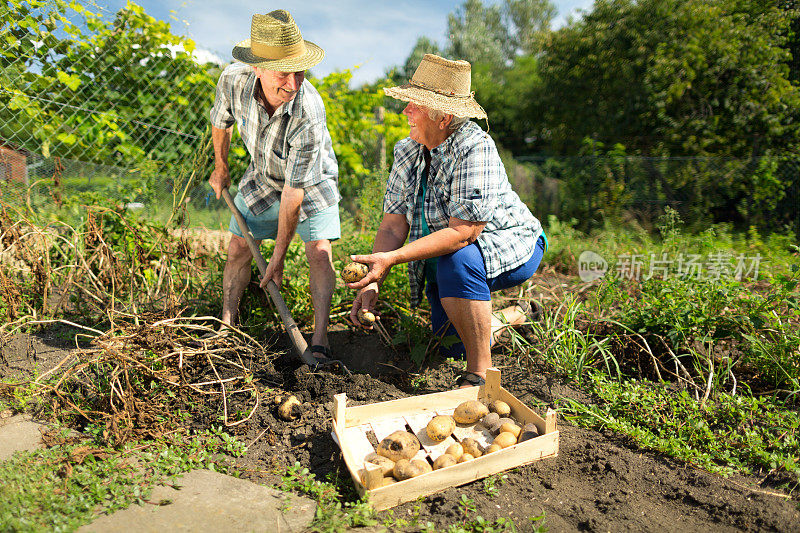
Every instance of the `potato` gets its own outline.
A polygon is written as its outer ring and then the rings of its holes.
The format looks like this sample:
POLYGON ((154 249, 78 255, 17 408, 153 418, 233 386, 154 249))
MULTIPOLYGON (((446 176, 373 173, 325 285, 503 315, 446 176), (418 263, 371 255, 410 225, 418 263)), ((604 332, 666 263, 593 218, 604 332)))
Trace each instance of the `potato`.
POLYGON ((374 452, 365 457, 363 461, 380 466, 384 476, 391 476, 394 466, 394 462, 391 460, 374 452))
POLYGON ((537 427, 534 423, 529 423, 524 426, 518 438, 518 442, 523 442, 539 436, 539 432, 537 427))
POLYGON ((496 413, 490 413, 485 416, 481 420, 480 424, 484 427, 491 432, 495 431, 499 428, 499 424, 500 416, 496 413))
POLYGON ((483 450, 479 443, 473 439, 469 438, 464 438, 461 442, 465 453, 470 454, 474 458, 480 457, 483 453, 483 450))
POLYGON ((410 461, 406 459, 401 459, 395 463, 394 472, 394 477, 399 481, 409 479, 432 471, 431 466, 424 460, 417 459, 410 461))
POLYGON ((360 323, 365 326, 371 326, 375 324, 376 318, 372 312, 361 309, 357 310, 357 318, 360 323))
POLYGON ((457 459, 451 455, 447 454, 443 454, 436 459, 433 464, 433 469, 436 470, 457 464, 457 459))
POLYGON ((351 262, 344 267, 341 273, 341 276, 345 283, 354 283, 362 280, 366 276, 369 271, 369 267, 365 264, 356 262, 351 262))
POLYGON ((499 433, 505 432, 509 432, 514 434, 515 438, 519 437, 521 430, 519 426, 514 423, 507 422, 501 425, 499 429, 499 433))
POLYGON ((459 443, 455 443, 450 445, 445 452, 446 454, 450 455, 456 459, 459 459, 464 452, 463 446, 459 443))
POLYGON ((488 406, 490 411, 496 413, 501 417, 507 417, 511 412, 510 406, 507 403, 500 400, 495 400, 488 406))
POLYGON ((512 433, 508 432, 501 432, 494 440, 493 444, 496 444, 502 448, 506 448, 515 444, 516 444, 517 440, 516 436, 512 433))
POLYGON ((455 428, 455 422, 451 416, 444 415, 440 415, 434 417, 427 425, 426 430, 428 437, 435 442, 440 442, 444 440, 452 433, 455 428))
POLYGON ((475 459, 475 457, 468 453, 465 453, 461 455, 462 456, 458 459, 458 463, 462 463, 471 460, 475 459))
POLYGON ((290 421, 299 417, 302 413, 302 408, 300 402, 294 395, 290 395, 278 406, 278 415, 284 420, 290 421))
POLYGON ((402 430, 398 430, 389 435, 380 442, 377 449, 378 454, 395 462, 401 459, 409 459, 415 456, 420 450, 420 444, 417 438, 412 434, 402 430))
POLYGON ((493 453, 502 449, 502 447, 497 444, 491 444, 486 450, 485 454, 488 454, 493 453))
POLYGON ((464 424, 473 424, 489 413, 488 408, 477 400, 470 400, 460 404, 455 410, 453 417, 457 423, 464 424))

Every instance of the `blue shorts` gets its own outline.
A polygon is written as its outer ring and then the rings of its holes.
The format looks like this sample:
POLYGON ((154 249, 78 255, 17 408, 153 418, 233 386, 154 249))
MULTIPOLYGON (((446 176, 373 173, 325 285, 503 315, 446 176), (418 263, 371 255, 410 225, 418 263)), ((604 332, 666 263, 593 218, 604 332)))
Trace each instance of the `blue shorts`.
MULTIPOLYGON (((435 283, 427 282, 425 292, 431 308, 431 322, 434 335, 446 337, 453 335, 458 336, 454 326, 450 322, 439 299, 446 297, 453 297, 474 300, 486 301, 491 300, 491 292, 510 288, 521 284, 532 276, 538 268, 546 247, 546 239, 543 234, 538 240, 531 257, 523 264, 494 278, 487 279, 484 261, 479 247, 476 242, 455 252, 438 258, 437 279, 435 283)), ((448 347, 442 346, 440 350, 445 357, 464 357, 465 351, 463 343, 458 342, 448 347)))
MULTIPOLYGON (((296 231, 304 242, 327 239, 332 241, 339 239, 341 235, 338 203, 312 215, 298 224, 296 231)), ((237 194, 234 200, 234 204, 242 214, 251 233, 256 240, 274 239, 277 237, 280 202, 276 202, 265 211, 258 215, 254 215, 247 207, 241 195, 237 194)), ((239 237, 243 237, 241 229, 232 215, 229 226, 229 230, 239 237)))

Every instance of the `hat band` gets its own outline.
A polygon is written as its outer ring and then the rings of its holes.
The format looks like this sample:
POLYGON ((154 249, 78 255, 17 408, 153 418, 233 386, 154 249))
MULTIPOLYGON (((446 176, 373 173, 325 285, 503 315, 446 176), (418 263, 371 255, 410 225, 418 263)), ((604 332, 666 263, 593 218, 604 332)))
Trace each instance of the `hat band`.
POLYGON ((426 84, 416 81, 412 79, 409 84, 415 87, 431 91, 444 96, 469 99, 474 97, 474 90, 468 94, 457 94, 451 91, 445 91, 429 86, 426 84))
POLYGON ((280 46, 273 46, 265 44, 262 42, 256 42, 251 40, 251 51, 256 56, 272 60, 277 60, 302 56, 306 50, 304 41, 302 39, 295 44, 280 46))

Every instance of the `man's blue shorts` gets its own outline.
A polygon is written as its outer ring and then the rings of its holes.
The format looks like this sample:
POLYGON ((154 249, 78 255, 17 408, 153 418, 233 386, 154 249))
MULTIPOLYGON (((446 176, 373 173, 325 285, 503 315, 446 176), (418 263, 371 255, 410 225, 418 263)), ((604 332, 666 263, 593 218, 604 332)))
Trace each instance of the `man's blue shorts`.
MULTIPOLYGON (((312 215, 298 224, 296 231, 304 242, 327 239, 332 241, 341 238, 338 203, 312 215)), ((233 202, 242 214, 249 229, 256 240, 273 239, 277 237, 280 202, 276 202, 265 211, 258 215, 254 215, 247 207, 240 194, 237 194, 233 202)), ((229 230, 239 237, 243 237, 241 229, 232 215, 229 226, 229 230)))
MULTIPOLYGON (((546 239, 543 234, 538 240, 531 257, 523 264, 494 278, 487 279, 482 252, 476 242, 455 252, 438 258, 436 283, 427 282, 425 292, 431 308, 431 318, 433 333, 445 337, 452 335, 458 336, 454 326, 450 324, 441 302, 442 297, 452 297, 484 301, 491 300, 491 292, 510 288, 521 284, 532 276, 540 265, 546 246, 546 239)), ((449 347, 442 347, 441 354, 451 357, 464 357, 465 351, 463 343, 459 342, 449 347)))

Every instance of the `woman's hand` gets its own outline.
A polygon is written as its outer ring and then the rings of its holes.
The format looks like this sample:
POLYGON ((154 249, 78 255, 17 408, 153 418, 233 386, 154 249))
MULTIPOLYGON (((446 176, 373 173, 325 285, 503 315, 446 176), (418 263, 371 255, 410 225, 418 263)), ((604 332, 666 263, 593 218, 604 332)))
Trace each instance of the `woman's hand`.
POLYGON ((373 283, 377 284, 383 281, 390 271, 391 267, 395 265, 392 252, 380 252, 366 255, 352 255, 351 260, 365 264, 370 268, 367 274, 361 281, 347 284, 349 288, 360 290, 373 283))
POLYGON ((358 291, 353 303, 350 314, 350 320, 355 325, 367 329, 372 329, 372 326, 364 326, 358 319, 358 311, 363 310, 373 312, 378 299, 379 288, 377 283, 372 283, 358 291))

